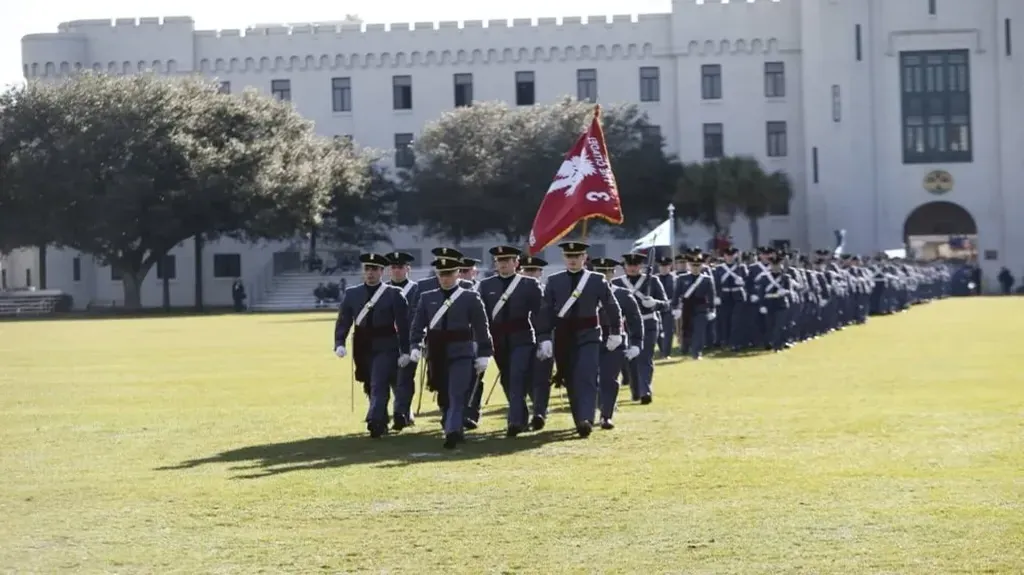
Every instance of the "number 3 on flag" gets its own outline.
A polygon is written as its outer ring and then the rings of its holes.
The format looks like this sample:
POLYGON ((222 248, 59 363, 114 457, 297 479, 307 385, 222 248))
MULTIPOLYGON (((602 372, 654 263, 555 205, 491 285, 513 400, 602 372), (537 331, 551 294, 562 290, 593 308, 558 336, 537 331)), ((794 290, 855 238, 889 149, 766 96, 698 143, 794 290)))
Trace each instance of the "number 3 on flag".
POLYGON ((586 194, 586 199, 591 202, 604 201, 611 201, 611 196, 605 192, 601 192, 591 191, 586 194))

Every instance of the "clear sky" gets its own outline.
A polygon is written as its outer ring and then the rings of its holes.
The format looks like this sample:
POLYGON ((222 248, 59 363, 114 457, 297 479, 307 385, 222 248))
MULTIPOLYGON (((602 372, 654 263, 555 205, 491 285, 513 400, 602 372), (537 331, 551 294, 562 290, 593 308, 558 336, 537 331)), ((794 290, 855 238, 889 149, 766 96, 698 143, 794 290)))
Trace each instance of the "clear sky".
POLYGON ((66 20, 158 16, 192 16, 201 29, 241 28, 258 23, 277 23, 340 20, 347 14, 356 14, 366 22, 375 23, 456 20, 631 14, 670 11, 671 0, 515 0, 511 2, 492 0, 383 0, 360 2, 332 2, 324 0, 246 0, 0 0, 0 87, 22 81, 20 46, 21 36, 32 33, 55 32, 58 24, 66 20))

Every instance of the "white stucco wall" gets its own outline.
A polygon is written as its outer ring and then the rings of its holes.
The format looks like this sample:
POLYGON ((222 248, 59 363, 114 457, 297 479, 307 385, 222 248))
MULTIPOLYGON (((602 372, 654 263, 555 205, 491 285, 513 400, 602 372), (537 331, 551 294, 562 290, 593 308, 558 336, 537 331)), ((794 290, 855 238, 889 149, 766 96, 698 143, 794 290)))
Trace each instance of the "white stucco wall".
MULTIPOLYGON (((474 100, 515 100, 515 72, 533 71, 539 103, 576 93, 576 70, 597 69, 599 103, 638 102, 640 66, 660 68, 660 102, 639 102, 666 139, 668 150, 689 161, 703 157, 703 123, 723 123, 725 153, 755 155, 769 168, 787 171, 796 184, 789 216, 766 218, 761 224, 761 243, 785 239, 804 249, 832 246, 834 229, 846 228, 851 251, 866 252, 902 246, 904 221, 914 208, 938 198, 964 206, 978 223, 980 250, 997 250, 999 259, 984 263, 989 276, 1002 264, 1021 272, 1024 258, 1015 247, 1024 246, 1024 200, 1019 183, 1024 175, 1024 116, 1016 102, 1024 87, 1024 34, 1014 55, 1006 55, 1005 19, 1024 31, 1024 2, 1017 0, 942 0, 933 16, 925 0, 793 0, 738 2, 675 0, 671 13, 627 16, 370 25, 309 24, 214 31, 196 30, 188 17, 76 21, 62 24, 57 33, 28 35, 22 40, 25 76, 46 80, 83 68, 125 73, 151 70, 164 74, 198 73, 230 82, 233 92, 248 86, 270 93, 271 80, 290 80, 293 103, 325 135, 350 135, 364 146, 390 150, 396 133, 418 133, 424 125, 454 106, 453 74, 472 73, 474 100), (899 54, 901 50, 970 49, 973 163, 906 165, 902 159, 899 54), (767 158, 765 122, 787 121, 788 157, 767 158), (764 62, 785 63, 786 97, 764 97, 764 62), (722 99, 702 100, 700 71, 703 64, 722 65, 722 99), (936 198, 922 188, 923 175, 940 168, 955 176, 955 190, 936 198), (412 76, 413 110, 392 110, 392 77, 396 75, 412 76), (352 112, 332 112, 331 78, 351 78, 352 112), (839 86, 841 118, 834 122, 832 86, 839 86), (861 60, 856 59, 854 29, 861 27, 861 60), (818 182, 813 179, 813 149, 818 153, 818 182)), ((249 284, 265 269, 276 247, 227 246, 244 254, 243 274, 249 284)), ((387 249, 430 248, 444 240, 420 237, 416 230, 396 230, 387 249)), ((185 303, 191 302, 191 245, 178 249, 178 288, 185 303)), ((49 287, 69 290, 70 267, 50 254, 49 287)), ((81 289, 83 297, 104 298, 111 294, 108 270, 99 269, 93 286, 81 289)), ((160 303, 160 283, 152 276, 144 289, 146 303, 160 303)), ((731 230, 739 246, 750 246, 748 226, 740 219, 731 230)), ((683 228, 679 234, 696 244, 708 236, 703 229, 683 228)), ((609 255, 628 249, 630 242, 606 242, 609 255)), ((482 238, 467 245, 483 248, 497 240, 482 238)))

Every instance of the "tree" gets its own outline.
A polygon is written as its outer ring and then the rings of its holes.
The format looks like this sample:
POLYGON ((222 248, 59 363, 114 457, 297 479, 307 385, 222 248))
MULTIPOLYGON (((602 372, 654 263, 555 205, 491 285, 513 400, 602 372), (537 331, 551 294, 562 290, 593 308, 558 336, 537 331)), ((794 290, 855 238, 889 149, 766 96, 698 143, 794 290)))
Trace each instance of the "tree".
POLYGON ((759 223, 762 218, 783 207, 788 208, 792 195, 792 188, 790 179, 787 174, 781 171, 766 173, 758 166, 757 170, 751 170, 748 174, 748 180, 743 183, 738 197, 739 209, 747 219, 752 243, 755 247, 760 245, 760 234, 759 223))
POLYGON ((319 231, 328 240, 337 245, 357 247, 388 240, 390 227, 395 223, 397 216, 397 187, 384 168, 378 164, 380 156, 377 152, 358 148, 348 140, 339 140, 329 144, 320 168, 331 171, 331 186, 327 205, 319 231))
POLYGON ((216 86, 194 80, 174 81, 147 76, 120 77, 84 74, 55 85, 31 84, 10 89, 0 96, 0 157, 4 158, 0 206, 4 224, 15 218, 23 222, 2 233, 6 248, 48 244, 77 249, 122 272, 126 308, 139 308, 141 283, 150 269, 176 245, 198 234, 210 239, 221 235, 250 240, 287 238, 319 221, 338 173, 319 169, 325 147, 312 128, 290 105, 250 92, 237 96, 220 94, 216 86))
POLYGON ((709 229, 717 236, 726 235, 737 212, 736 187, 727 162, 723 159, 710 159, 702 162, 688 163, 683 166, 676 190, 675 201, 680 217, 688 223, 697 222, 709 229))
MULTIPOLYGON (((593 104, 566 98, 553 104, 511 108, 503 103, 479 103, 452 111, 426 127, 415 144, 417 163, 405 176, 407 208, 416 213, 428 232, 448 236, 456 242, 486 234, 498 234, 511 244, 522 244, 530 231, 537 210, 565 154, 579 136, 593 113, 593 104)), ((635 106, 620 106, 602 110, 602 121, 626 216, 623 232, 630 233, 646 228, 652 218, 663 218, 675 182, 675 161, 663 154, 661 136, 654 137, 651 123, 635 106)))

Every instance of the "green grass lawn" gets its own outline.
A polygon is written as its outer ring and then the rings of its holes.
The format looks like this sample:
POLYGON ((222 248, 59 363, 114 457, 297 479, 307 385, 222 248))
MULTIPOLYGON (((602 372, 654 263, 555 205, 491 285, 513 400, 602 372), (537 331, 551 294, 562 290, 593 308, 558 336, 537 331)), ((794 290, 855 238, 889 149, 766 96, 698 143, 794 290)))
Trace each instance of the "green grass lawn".
POLYGON ((480 431, 459 452, 441 452, 436 415, 423 416, 414 432, 372 441, 364 435, 362 396, 350 412, 349 364, 332 355, 333 316, 325 315, 262 315, 0 323, 0 570, 13 572, 224 573, 844 573, 1024 573, 1024 344, 1024 298, 948 300, 843 331, 780 354, 660 365, 652 406, 623 405, 614 431, 597 431, 588 441, 574 438, 568 414, 557 412, 544 432, 506 440, 498 391, 480 431))

